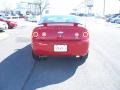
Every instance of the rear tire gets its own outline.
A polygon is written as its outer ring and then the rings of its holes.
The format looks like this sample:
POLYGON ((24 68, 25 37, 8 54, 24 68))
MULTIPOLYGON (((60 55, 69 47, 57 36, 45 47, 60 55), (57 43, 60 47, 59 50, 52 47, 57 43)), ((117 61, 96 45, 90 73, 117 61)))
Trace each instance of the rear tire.
POLYGON ((46 60, 48 58, 44 56, 40 56, 36 55, 32 52, 32 56, 34 60, 38 61, 42 60, 46 60))
POLYGON ((9 25, 8 24, 8 29, 13 29, 13 27, 9 25))
POLYGON ((114 23, 117 23, 117 20, 115 20, 114 23))
POLYGON ((47 60, 47 57, 41 56, 40 55, 40 60, 47 60))
POLYGON ((88 56, 88 52, 85 56, 82 56, 78 58, 76 58, 77 63, 80 65, 84 64, 85 63, 88 56))
POLYGON ((82 56, 78 58, 75 58, 79 61, 83 61, 83 62, 87 59, 88 55, 88 53, 84 56, 82 56))
POLYGON ((3 30, 0 30, 0 32, 3 32, 3 30))
POLYGON ((32 56, 34 60, 39 61, 40 60, 39 56, 35 55, 32 51, 32 56))
POLYGON ((88 57, 88 52, 85 56, 81 56, 81 60, 86 60, 88 57))

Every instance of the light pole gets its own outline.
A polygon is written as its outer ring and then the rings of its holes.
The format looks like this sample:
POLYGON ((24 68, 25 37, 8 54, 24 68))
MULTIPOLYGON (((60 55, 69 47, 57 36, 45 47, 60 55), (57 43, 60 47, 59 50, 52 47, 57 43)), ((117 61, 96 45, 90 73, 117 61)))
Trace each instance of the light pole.
POLYGON ((92 13, 93 1, 94 0, 86 0, 86 5, 88 8, 88 15, 91 15, 92 13))

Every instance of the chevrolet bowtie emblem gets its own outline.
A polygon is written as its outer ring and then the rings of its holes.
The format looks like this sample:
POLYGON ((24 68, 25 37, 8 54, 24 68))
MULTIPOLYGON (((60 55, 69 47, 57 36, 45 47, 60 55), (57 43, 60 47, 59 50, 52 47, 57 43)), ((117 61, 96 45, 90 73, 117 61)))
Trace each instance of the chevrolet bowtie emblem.
POLYGON ((63 34, 65 32, 59 31, 58 34, 63 34))

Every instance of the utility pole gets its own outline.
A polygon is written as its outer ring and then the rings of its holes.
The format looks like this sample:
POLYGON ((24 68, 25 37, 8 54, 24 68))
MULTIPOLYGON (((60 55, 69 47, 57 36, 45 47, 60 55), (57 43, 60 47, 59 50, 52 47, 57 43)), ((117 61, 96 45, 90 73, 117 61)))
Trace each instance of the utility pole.
POLYGON ((120 0, 118 0, 119 2, 119 15, 120 13, 120 0))
POLYGON ((104 0, 103 5, 104 5, 103 8, 103 16, 105 16, 105 14, 106 4, 105 0, 104 0))

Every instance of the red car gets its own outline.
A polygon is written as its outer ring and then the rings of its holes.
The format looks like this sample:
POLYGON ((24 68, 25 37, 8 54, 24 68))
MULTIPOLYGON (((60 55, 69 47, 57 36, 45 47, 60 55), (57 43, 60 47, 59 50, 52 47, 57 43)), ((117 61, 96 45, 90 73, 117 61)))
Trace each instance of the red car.
POLYGON ((13 21, 11 21, 2 17, 0 17, 0 21, 6 22, 8 24, 8 28, 11 29, 17 26, 17 23, 13 21))
POLYGON ((39 24, 39 26, 34 29, 32 33, 32 55, 35 60, 41 60, 39 59, 48 56, 76 56, 76 57, 81 59, 81 57, 87 57, 88 55, 89 41, 89 37, 88 30, 79 23, 79 20, 77 16, 68 15, 64 16, 59 15, 55 16, 43 16, 40 21, 39 24))

